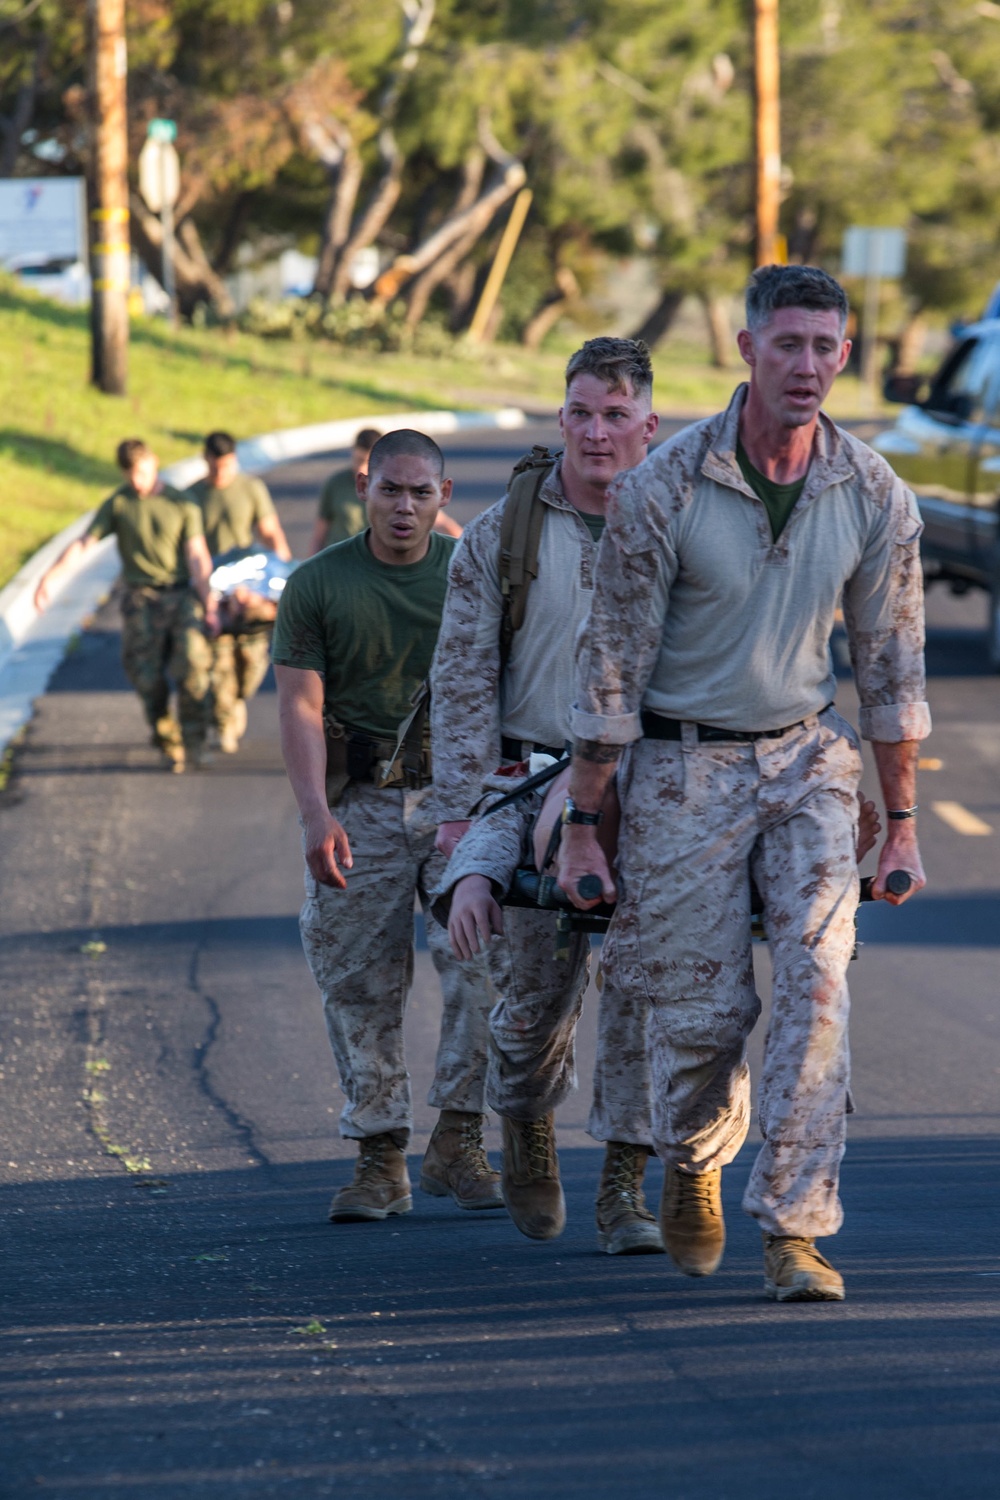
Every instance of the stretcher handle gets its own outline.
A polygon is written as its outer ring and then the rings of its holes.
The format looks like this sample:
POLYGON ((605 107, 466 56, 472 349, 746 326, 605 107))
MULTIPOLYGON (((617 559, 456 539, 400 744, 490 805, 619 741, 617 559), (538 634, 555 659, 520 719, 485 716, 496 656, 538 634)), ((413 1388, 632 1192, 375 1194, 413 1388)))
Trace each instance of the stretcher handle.
MULTIPOLYGON (((906 870, 893 870, 886 876, 885 887, 887 891, 897 897, 905 896, 910 890, 912 883, 912 878, 906 870)), ((860 902, 869 902, 873 900, 872 890, 875 880, 874 876, 863 877, 860 883, 860 902)))
POLYGON ((577 893, 582 900, 599 900, 603 893, 603 884, 601 878, 595 874, 582 876, 578 881, 576 887, 577 893))

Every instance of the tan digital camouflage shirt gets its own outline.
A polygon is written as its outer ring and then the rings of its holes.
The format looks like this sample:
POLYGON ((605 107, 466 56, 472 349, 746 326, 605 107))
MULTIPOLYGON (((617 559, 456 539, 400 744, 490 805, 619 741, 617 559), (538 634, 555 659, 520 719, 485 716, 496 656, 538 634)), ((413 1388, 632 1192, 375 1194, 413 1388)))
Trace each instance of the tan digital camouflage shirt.
POLYGON ((547 510, 539 547, 538 574, 528 591, 524 623, 516 633, 501 682, 499 647, 502 606, 499 564, 503 500, 479 516, 466 528, 451 563, 448 592, 431 675, 431 716, 436 811, 440 821, 463 820, 481 796, 483 779, 501 763, 501 735, 560 749, 569 736, 569 715, 573 692, 576 635, 590 605, 596 547, 586 524, 562 492, 558 466, 542 485, 541 496, 547 510))
POLYGON ((773 541, 766 509, 743 479, 735 454, 739 415, 748 387, 740 386, 726 412, 683 430, 614 484, 607 509, 608 522, 597 563, 591 613, 579 640, 573 732, 578 738, 623 745, 641 737, 640 709, 729 729, 761 730, 784 727, 818 712, 833 699, 837 688, 829 642, 841 602, 861 706, 860 729, 865 738, 888 742, 926 737, 930 730, 923 661, 924 622, 919 540, 922 526, 914 497, 880 456, 821 414, 804 490, 779 538, 773 541))

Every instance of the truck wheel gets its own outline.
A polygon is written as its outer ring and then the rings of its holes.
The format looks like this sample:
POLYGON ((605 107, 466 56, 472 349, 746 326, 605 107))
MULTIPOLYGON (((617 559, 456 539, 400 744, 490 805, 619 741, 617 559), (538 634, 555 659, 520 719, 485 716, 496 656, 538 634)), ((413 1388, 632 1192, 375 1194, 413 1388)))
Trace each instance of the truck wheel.
POLYGON ((1000 672, 1000 571, 993 573, 988 598, 989 615, 988 620, 988 652, 990 664, 993 671, 1000 672))

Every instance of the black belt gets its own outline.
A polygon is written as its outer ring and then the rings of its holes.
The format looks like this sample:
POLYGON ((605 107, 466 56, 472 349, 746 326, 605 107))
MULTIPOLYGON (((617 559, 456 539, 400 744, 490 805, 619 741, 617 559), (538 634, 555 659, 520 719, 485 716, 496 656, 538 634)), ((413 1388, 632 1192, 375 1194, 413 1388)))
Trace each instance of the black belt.
MULTIPOLYGON (((728 742, 751 742, 761 739, 780 737, 794 729, 805 727, 807 721, 803 720, 778 728, 763 731, 733 730, 695 723, 691 726, 699 743, 728 742)), ((664 741, 681 741, 683 737, 683 721, 661 715, 650 710, 641 710, 641 721, 644 737, 664 741)), ((832 703, 826 705, 820 712, 832 707, 832 703)))
POLYGON ((526 748, 529 753, 536 753, 548 755, 556 759, 562 759, 566 753, 565 747, 558 748, 538 743, 523 741, 507 736, 501 736, 501 751, 504 759, 519 762, 527 758, 524 754, 526 748))

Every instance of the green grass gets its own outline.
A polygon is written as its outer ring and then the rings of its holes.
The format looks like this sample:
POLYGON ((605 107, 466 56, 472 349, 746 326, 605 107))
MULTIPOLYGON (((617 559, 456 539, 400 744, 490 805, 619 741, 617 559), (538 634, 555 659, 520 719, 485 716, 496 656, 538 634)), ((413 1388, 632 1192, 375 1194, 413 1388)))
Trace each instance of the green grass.
MULTIPOLYGON (((106 397, 88 386, 89 338, 87 314, 43 299, 0 275, 0 494, 0 587, 46 539, 96 504, 117 481, 113 450, 124 436, 142 436, 166 463, 197 451, 204 432, 216 426, 244 436, 312 423, 403 409, 472 408, 502 404, 559 405, 564 361, 578 341, 564 338, 537 355, 505 345, 442 359, 341 350, 322 345, 266 341, 234 331, 183 330, 173 335, 160 321, 137 319, 132 326, 128 396, 106 397)), ((670 340, 657 355, 657 404, 660 411, 696 415, 726 403, 740 370, 712 371, 701 348, 670 340)), ((853 415, 860 409, 856 382, 846 381, 834 390, 833 413, 853 415)))

